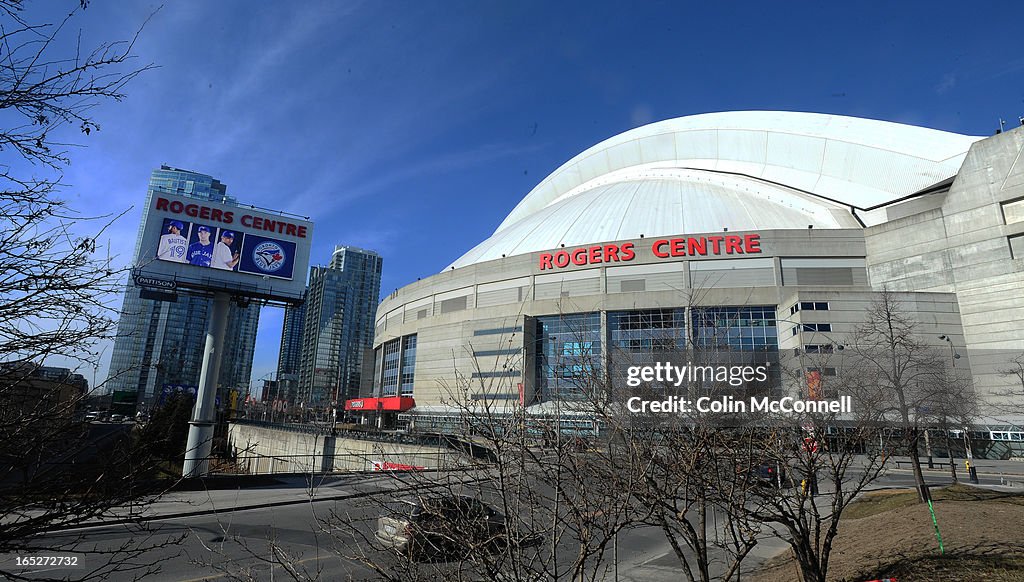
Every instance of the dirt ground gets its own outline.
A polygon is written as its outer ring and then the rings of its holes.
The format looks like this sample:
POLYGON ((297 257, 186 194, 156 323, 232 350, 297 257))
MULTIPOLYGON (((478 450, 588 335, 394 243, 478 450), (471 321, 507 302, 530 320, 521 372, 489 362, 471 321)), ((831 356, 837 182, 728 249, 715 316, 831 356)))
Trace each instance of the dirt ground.
MULTIPOLYGON (((900 582, 931 581, 965 581, 990 580, 1004 582, 1024 582, 1024 496, 1003 494, 962 486, 951 490, 936 492, 935 510, 946 554, 940 555, 927 505, 915 503, 914 492, 880 492, 872 494, 865 502, 849 506, 850 520, 844 517, 829 563, 829 580, 858 582, 896 576, 900 582)), ((799 579, 795 563, 787 552, 772 560, 760 571, 747 579, 756 582, 773 582, 799 579)))

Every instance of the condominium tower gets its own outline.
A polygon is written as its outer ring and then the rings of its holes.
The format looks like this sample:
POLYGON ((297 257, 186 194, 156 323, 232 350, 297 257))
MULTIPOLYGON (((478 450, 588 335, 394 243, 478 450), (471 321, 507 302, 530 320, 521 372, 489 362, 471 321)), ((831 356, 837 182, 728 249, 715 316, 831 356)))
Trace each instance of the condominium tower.
POLYGON ((358 395, 364 355, 373 343, 373 317, 379 298, 382 258, 376 252, 349 246, 337 246, 328 265, 311 267, 306 300, 302 308, 291 308, 286 312, 278 376, 297 373, 297 388, 289 399, 308 408, 326 407, 358 395))

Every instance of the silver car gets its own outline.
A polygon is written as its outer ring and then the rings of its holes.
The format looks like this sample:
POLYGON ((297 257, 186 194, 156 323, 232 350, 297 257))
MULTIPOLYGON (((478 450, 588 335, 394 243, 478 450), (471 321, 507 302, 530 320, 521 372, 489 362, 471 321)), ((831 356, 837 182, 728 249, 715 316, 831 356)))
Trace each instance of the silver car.
POLYGON ((387 548, 414 559, 428 557, 463 557, 477 550, 491 551, 502 547, 507 541, 504 516, 484 503, 471 497, 451 495, 403 501, 400 508, 394 515, 379 518, 376 539, 387 548))

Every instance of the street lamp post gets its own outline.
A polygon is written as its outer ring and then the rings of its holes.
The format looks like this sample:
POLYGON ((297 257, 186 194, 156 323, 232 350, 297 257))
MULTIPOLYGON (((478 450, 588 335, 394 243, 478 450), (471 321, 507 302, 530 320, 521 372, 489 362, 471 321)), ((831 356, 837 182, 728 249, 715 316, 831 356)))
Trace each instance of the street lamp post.
MULTIPOLYGON (((969 435, 969 426, 964 426, 964 441, 966 458, 965 463, 967 469, 970 482, 977 485, 979 482, 976 468, 973 462, 973 455, 969 435)), ((946 341, 949 346, 951 357, 951 366, 955 369, 956 360, 960 358, 960 354, 956 352, 950 336, 946 335, 940 335, 938 339, 946 341)))

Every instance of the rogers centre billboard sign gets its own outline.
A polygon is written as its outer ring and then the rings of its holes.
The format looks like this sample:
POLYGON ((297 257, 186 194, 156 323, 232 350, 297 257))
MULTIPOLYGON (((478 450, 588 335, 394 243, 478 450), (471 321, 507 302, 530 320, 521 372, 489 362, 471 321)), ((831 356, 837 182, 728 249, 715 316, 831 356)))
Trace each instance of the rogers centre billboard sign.
POLYGON ((171 281, 179 288, 189 288, 210 291, 226 291, 236 295, 291 301, 302 298, 305 288, 305 273, 308 267, 313 224, 297 217, 273 214, 248 207, 194 199, 155 191, 150 197, 139 254, 136 258, 135 281, 142 286, 150 286, 138 281, 171 281))
MULTIPOLYGON (((655 240, 651 243, 650 250, 653 256, 659 259, 667 259, 691 256, 710 256, 748 254, 761 254, 760 235, 754 233, 742 235, 720 235, 693 237, 663 238, 655 240)), ((552 252, 544 252, 539 255, 539 270, 560 269, 571 265, 580 266, 607 263, 630 262, 636 258, 636 248, 632 241, 620 244, 608 243, 552 252)))

